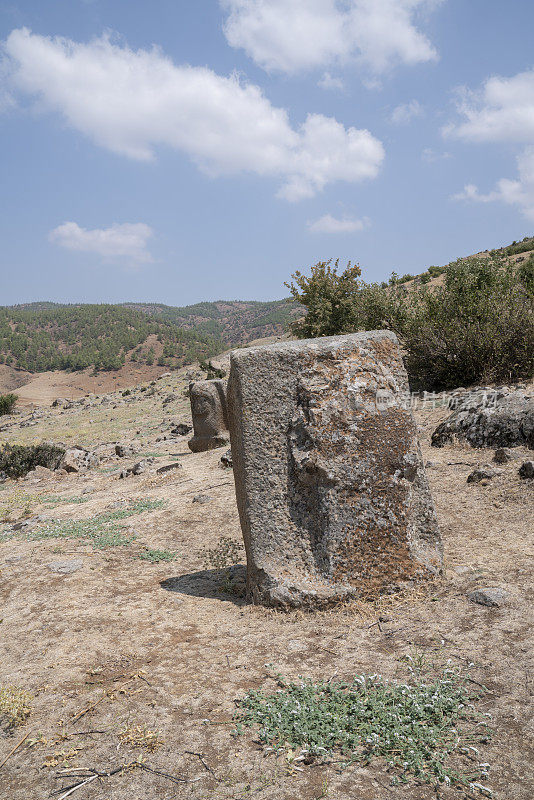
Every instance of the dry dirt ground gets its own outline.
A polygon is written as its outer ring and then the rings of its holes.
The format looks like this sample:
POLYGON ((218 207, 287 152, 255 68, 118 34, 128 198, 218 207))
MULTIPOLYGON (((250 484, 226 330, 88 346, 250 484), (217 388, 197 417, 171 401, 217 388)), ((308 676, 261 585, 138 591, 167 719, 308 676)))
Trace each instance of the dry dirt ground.
POLYGON ((172 422, 189 421, 188 402, 183 393, 188 377, 184 370, 124 397, 119 393, 65 410, 45 404, 30 417, 26 410, 0 436, 16 444, 45 440, 94 444, 137 441, 139 455, 118 460, 110 443, 100 466, 82 475, 60 475, 43 470, 0 486, 0 513, 5 521, 29 517, 30 525, 14 531, 12 521, 0 525, 0 685, 21 687, 32 694, 30 715, 18 726, 0 736, 0 775, 0 797, 12 800, 72 797, 76 800, 232 799, 279 800, 423 800, 467 797, 459 788, 435 789, 414 780, 395 788, 383 762, 342 770, 335 764, 294 765, 282 754, 265 753, 253 730, 233 737, 234 700, 253 688, 276 689, 272 676, 348 679, 365 672, 406 680, 406 655, 439 665, 450 662, 468 669, 473 687, 488 687, 477 706, 490 717, 495 734, 475 758, 491 765, 486 784, 498 800, 531 800, 534 795, 532 607, 533 603, 533 482, 517 477, 524 449, 487 485, 465 483, 472 466, 490 461, 493 453, 454 446, 433 450, 429 445, 431 430, 448 413, 443 409, 418 410, 422 446, 444 540, 446 567, 445 576, 424 591, 314 614, 268 610, 248 605, 242 595, 243 565, 228 574, 207 561, 203 548, 216 548, 223 537, 241 541, 231 470, 220 465, 221 450, 191 455, 184 437, 167 438, 172 422), (510 602, 499 609, 470 603, 466 593, 480 586, 499 586, 509 591, 510 602), (119 538, 87 539, 105 526, 100 515, 126 510, 132 513, 117 521, 119 538), (60 536, 40 538, 49 520, 93 521, 60 536), (118 470, 143 456, 155 458, 150 471, 121 481, 118 470), (75 766, 115 775, 94 778, 68 795, 75 766), (143 558, 158 549, 175 559, 153 563, 143 558), (175 461, 182 465, 160 476, 153 470, 175 461), (192 502, 199 493, 210 496, 210 503, 192 502))

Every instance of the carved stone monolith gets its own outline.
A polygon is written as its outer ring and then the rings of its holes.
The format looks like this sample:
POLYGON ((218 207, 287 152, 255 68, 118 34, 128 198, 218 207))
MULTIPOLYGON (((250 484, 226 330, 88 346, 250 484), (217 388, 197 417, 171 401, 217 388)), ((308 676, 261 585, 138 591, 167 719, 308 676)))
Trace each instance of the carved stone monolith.
POLYGON ((390 331, 376 331, 333 337, 281 343, 233 351, 228 389, 229 419, 237 500, 247 555, 247 595, 254 602, 270 605, 322 607, 352 596, 365 596, 395 589, 440 573, 442 566, 442 545, 409 401, 408 383, 397 339, 390 331))
POLYGON ((189 440, 188 445, 193 452, 200 452, 227 445, 229 441, 226 393, 226 382, 220 379, 190 382, 189 391, 194 433, 193 437, 189 440))

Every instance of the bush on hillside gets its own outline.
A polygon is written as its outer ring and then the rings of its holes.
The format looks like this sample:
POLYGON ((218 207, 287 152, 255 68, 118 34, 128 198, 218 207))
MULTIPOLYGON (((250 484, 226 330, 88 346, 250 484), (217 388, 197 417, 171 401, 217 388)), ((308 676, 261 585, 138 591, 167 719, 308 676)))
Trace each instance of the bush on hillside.
POLYGON ((7 394, 0 394, 0 416, 5 415, 11 413, 15 405, 18 398, 16 394, 11 393, 7 394))
POLYGON ((294 275, 295 284, 288 284, 294 298, 307 308, 308 314, 291 327, 296 336, 323 336, 346 332, 387 328, 396 332, 405 351, 405 360, 412 388, 418 390, 442 390, 473 383, 516 380, 531 377, 534 370, 534 317, 533 268, 526 262, 518 267, 507 263, 501 256, 488 258, 475 257, 457 261, 445 270, 445 280, 442 286, 417 285, 410 292, 396 282, 389 286, 361 283, 358 273, 351 274, 350 266, 338 277, 337 268, 326 271, 324 262, 313 268, 309 279, 299 272, 294 275))
POLYGON ((332 259, 325 262, 319 262, 311 268, 311 276, 307 277, 298 270, 292 277, 294 282, 284 284, 290 289, 293 299, 306 307, 307 313, 305 317, 297 320, 290 326, 293 333, 300 338, 327 336, 354 329, 355 319, 355 308, 361 285, 359 280, 361 275, 360 267, 349 262, 342 273, 338 275, 339 259, 332 266, 332 259))
POLYGON ((27 446, 6 444, 0 451, 0 472, 12 478, 19 478, 24 476, 38 465, 50 469, 56 469, 65 453, 64 448, 48 443, 43 443, 39 445, 33 445, 27 446))

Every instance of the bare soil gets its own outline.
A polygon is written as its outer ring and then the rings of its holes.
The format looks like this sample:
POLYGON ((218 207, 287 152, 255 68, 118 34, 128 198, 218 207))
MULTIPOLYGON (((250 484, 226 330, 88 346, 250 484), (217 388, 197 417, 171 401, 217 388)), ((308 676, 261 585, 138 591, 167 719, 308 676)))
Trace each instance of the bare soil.
POLYGON ((58 798, 82 778, 71 777, 75 766, 115 775, 96 778, 72 792, 74 800, 216 799, 295 800, 421 800, 477 797, 455 787, 435 790, 414 780, 395 788, 384 762, 341 770, 338 765, 317 763, 296 768, 282 755, 266 754, 253 731, 232 737, 234 700, 254 688, 277 689, 272 676, 349 679, 362 671, 406 679, 405 655, 418 655, 439 666, 450 662, 468 669, 474 687, 488 687, 477 706, 490 715, 495 734, 475 758, 492 766, 487 784, 497 800, 531 800, 534 795, 533 696, 533 481, 519 480, 518 465, 533 454, 523 449, 488 485, 466 483, 473 466, 490 461, 493 453, 457 446, 430 448, 430 433, 447 412, 443 409, 418 410, 422 446, 445 545, 446 570, 441 580, 423 590, 313 614, 278 612, 248 605, 243 596, 244 563, 233 569, 229 588, 225 570, 210 567, 202 550, 216 547, 222 537, 241 540, 231 471, 219 465, 223 450, 190 454, 184 436, 155 441, 168 433, 172 422, 189 421, 185 370, 125 399, 117 391, 101 404, 51 410, 47 388, 41 415, 27 428, 28 413, 14 418, 14 425, 0 434, 11 442, 74 441, 87 445, 110 443, 100 466, 80 476, 39 471, 0 487, 0 513, 16 521, 24 516, 84 520, 141 500, 163 500, 165 506, 123 519, 125 530, 136 537, 129 545, 95 549, 84 540, 55 538, 29 541, 9 523, 0 526, 0 685, 16 685, 33 693, 32 711, 24 723, 0 737, 0 763, 27 734, 27 738, 0 769, 0 796, 14 800, 58 798), (467 593, 483 586, 499 586, 509 592, 509 604, 491 609, 468 601, 467 593), (150 470, 136 477, 119 480, 118 471, 146 453, 155 458, 150 470), (119 459, 113 455, 113 441, 136 441, 141 451, 135 458, 119 459), (150 549, 176 552, 174 561, 154 563, 139 558, 150 549), (57 573, 58 562, 79 562, 72 574, 57 573), (154 469, 175 461, 183 465, 159 476, 154 469), (160 744, 151 750, 146 731, 157 732, 160 744), (211 496, 209 504, 192 502, 199 493, 211 496))

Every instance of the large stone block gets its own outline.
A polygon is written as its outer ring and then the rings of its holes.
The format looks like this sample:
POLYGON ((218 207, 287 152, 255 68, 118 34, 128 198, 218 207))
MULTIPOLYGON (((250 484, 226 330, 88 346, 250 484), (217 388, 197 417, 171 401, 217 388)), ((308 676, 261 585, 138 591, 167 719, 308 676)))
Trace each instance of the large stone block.
POLYGON ((226 382, 220 379, 190 382, 189 389, 194 435, 188 443, 189 448, 194 452, 204 451, 227 445, 229 441, 226 393, 226 382))
POLYGON ((442 570, 442 545, 417 438, 415 423, 410 409, 408 383, 396 336, 385 330, 241 349, 232 353, 228 393, 228 409, 237 500, 247 555, 247 593, 253 602, 287 606, 324 606, 351 596, 390 591, 403 584, 424 579, 442 570))

